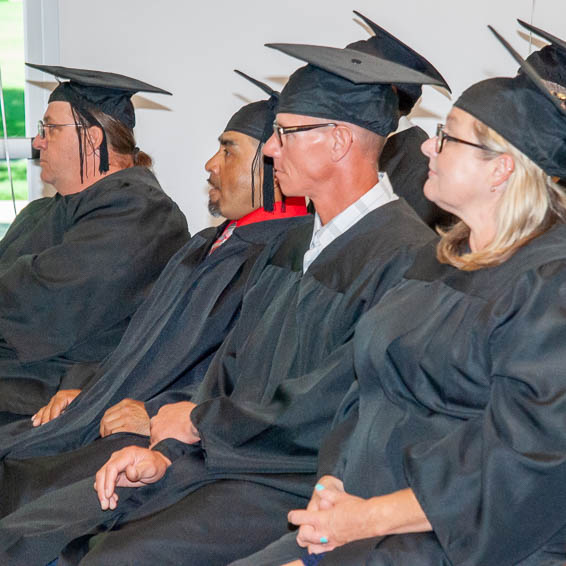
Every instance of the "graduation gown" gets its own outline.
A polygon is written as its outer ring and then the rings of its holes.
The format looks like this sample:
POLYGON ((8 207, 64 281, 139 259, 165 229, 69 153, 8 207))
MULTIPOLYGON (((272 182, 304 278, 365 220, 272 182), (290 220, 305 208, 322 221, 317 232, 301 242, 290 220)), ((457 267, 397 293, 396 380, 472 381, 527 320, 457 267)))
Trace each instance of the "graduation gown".
MULTIPOLYGON (((194 399, 198 404, 191 415, 203 441, 197 446, 189 446, 169 438, 158 446, 174 462, 161 482, 139 489, 119 489, 121 502, 116 511, 102 512, 92 490, 92 478, 36 500, 0 521, 0 548, 12 562, 23 556, 31 564, 52 557, 67 543, 99 525, 110 526, 143 517, 163 524, 157 511, 178 501, 168 511, 168 540, 183 541, 183 547, 174 555, 170 544, 165 552, 172 564, 189 556, 192 564, 213 564, 205 550, 191 546, 192 537, 185 532, 175 534, 176 527, 184 523, 187 504, 197 513, 191 494, 207 485, 209 505, 192 524, 201 532, 213 533, 225 527, 227 499, 214 497, 215 481, 230 482, 241 506, 253 505, 257 516, 270 520, 275 510, 267 501, 270 493, 277 493, 282 518, 287 507, 308 496, 322 436, 327 430, 337 407, 353 380, 352 336, 359 317, 376 303, 386 291, 398 281, 411 263, 416 248, 434 236, 401 199, 374 210, 326 247, 303 275, 302 258, 312 235, 312 220, 290 231, 283 241, 272 246, 257 261, 243 301, 240 319, 217 353, 194 399), (254 483, 264 490, 260 498, 257 493, 247 502, 241 498, 242 481, 254 483)), ((137 539, 133 545, 125 543, 139 526, 118 531, 124 545, 132 561, 140 564, 150 556, 137 539)), ((233 549, 220 545, 221 535, 212 546, 219 564, 233 559, 233 549)), ((240 525, 246 542, 253 551, 268 541, 248 534, 248 523, 240 525)), ((114 555, 100 558, 100 563, 122 563, 114 555)), ((279 532, 287 529, 284 519, 279 532)), ((229 530, 235 528, 231 517, 229 530)))
POLYGON ((162 190, 153 174, 146 168, 132 167, 107 176, 80 193, 40 199, 29 204, 18 216, 0 243, 0 411, 28 416, 46 404, 59 387, 66 373, 76 364, 90 364, 102 361, 117 345, 131 318, 170 258, 188 239, 186 219, 176 205, 162 190))
MULTIPOLYGON (((566 226, 560 223, 525 246, 500 266, 467 273, 437 262, 432 246, 423 250, 401 284, 391 291, 359 324, 355 340, 357 384, 349 393, 340 411, 339 423, 321 451, 321 473, 332 472, 343 479, 346 491, 366 498, 411 487, 435 532, 391 536, 372 541, 361 541, 327 554, 320 565, 388 565, 392 564, 472 566, 557 565, 566 563, 566 436, 564 432, 566 409, 566 371, 564 362, 566 317, 566 226), (347 442, 341 443, 352 416, 357 423, 347 442), (328 454, 333 455, 334 469, 329 464, 328 454)), ((271 564, 251 557, 249 564, 271 564)))
POLYGON ((423 188, 428 176, 429 160, 421 151, 421 144, 429 138, 425 131, 418 126, 413 126, 398 133, 391 135, 387 140, 379 160, 379 170, 387 173, 395 192, 406 200, 424 222, 434 229, 438 225, 443 226, 450 223, 452 216, 424 196, 423 188))
POLYGON ((118 347, 92 378, 93 384, 78 396, 61 416, 38 428, 32 428, 30 423, 15 423, 1 428, 0 445, 4 459, 0 467, 0 513, 4 515, 23 503, 45 492, 90 475, 108 459, 112 452, 128 444, 148 445, 148 439, 126 434, 113 435, 98 441, 100 420, 107 408, 127 397, 147 402, 146 409, 150 415, 155 414, 161 405, 190 397, 192 389, 201 381, 214 354, 238 317, 244 288, 252 266, 268 242, 281 237, 290 228, 306 219, 290 217, 252 223, 237 228, 229 239, 209 255, 211 247, 226 226, 227 222, 216 228, 208 228, 195 235, 171 260, 156 283, 149 297, 138 310, 118 347))

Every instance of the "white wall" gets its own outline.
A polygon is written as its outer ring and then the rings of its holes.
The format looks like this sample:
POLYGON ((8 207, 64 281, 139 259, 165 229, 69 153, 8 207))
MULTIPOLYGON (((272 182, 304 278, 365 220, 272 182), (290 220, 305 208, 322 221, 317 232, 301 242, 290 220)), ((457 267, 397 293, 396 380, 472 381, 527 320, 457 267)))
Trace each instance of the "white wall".
MULTIPOLYGON (((407 0, 396 4, 379 0, 287 0, 279 1, 253 0, 201 2, 186 0, 42 0, 58 4, 59 24, 59 61, 44 61, 62 65, 108 70, 133 76, 172 91, 174 96, 147 95, 142 102, 150 100, 165 108, 151 109, 138 106, 137 144, 154 156, 156 173, 167 192, 175 198, 186 214, 193 233, 212 222, 206 211, 207 191, 204 163, 216 150, 216 139, 232 113, 245 102, 260 98, 263 93, 233 73, 231 69, 238 68, 279 88, 291 72, 302 63, 262 46, 267 42, 295 42, 339 46, 368 37, 366 30, 355 21, 352 9, 360 11, 418 50, 436 65, 451 85, 454 98, 467 86, 489 76, 514 74, 517 66, 486 29, 488 22, 509 39, 524 56, 528 54, 528 43, 520 34, 515 18, 525 19, 561 37, 566 37, 566 1, 562 0, 407 0)), ((431 133, 437 121, 442 120, 450 107, 450 100, 441 92, 427 87, 415 119, 431 133)))

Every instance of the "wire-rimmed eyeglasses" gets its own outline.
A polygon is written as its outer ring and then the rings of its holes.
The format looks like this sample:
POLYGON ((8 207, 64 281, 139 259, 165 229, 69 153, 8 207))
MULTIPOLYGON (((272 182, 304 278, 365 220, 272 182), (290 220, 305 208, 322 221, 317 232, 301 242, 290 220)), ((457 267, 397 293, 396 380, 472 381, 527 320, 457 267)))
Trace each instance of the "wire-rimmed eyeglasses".
POLYGON ((460 139, 452 136, 445 133, 444 129, 445 125, 441 123, 437 124, 436 137, 436 143, 435 150, 437 154, 441 153, 445 141, 451 141, 467 145, 488 151, 493 151, 486 146, 479 144, 460 139))
POLYGON ((37 129, 38 134, 41 139, 45 139, 46 135, 46 129, 56 127, 70 127, 68 126, 83 127, 79 124, 74 124, 76 123, 68 124, 60 124, 48 123, 44 123, 43 120, 39 120, 38 123, 38 131, 37 129))
POLYGON ((318 124, 302 125, 287 127, 280 126, 275 120, 273 123, 273 130, 276 137, 280 146, 283 146, 282 136, 287 134, 308 131, 314 129, 331 126, 335 127, 338 125, 335 123, 324 123, 318 124))

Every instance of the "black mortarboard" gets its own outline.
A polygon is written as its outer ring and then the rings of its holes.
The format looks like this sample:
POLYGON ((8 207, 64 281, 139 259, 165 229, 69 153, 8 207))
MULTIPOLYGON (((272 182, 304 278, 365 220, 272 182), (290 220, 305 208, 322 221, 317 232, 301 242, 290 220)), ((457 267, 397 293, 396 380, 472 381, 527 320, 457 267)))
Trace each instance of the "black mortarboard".
POLYGON ((547 173, 552 176, 566 177, 566 111, 561 106, 560 100, 551 93, 533 67, 527 62, 490 26, 491 30, 521 66, 524 75, 513 78, 494 78, 485 80, 473 85, 465 91, 454 105, 469 113, 497 132, 527 156, 547 173))
MULTIPOLYGON (((106 133, 97 119, 93 116, 91 111, 96 109, 112 117, 133 131, 135 124, 135 115, 131 96, 137 92, 149 92, 165 94, 172 94, 167 91, 138 80, 125 76, 108 72, 26 63, 26 65, 55 76, 58 79, 69 79, 60 83, 50 95, 49 102, 60 101, 68 102, 79 118, 81 125, 88 126, 96 125, 103 131, 103 141, 100 148, 100 165, 98 170, 102 173, 108 171, 109 166, 106 133)), ((82 178, 82 149, 81 151, 81 180, 82 178)), ((79 140, 82 146, 80 135, 79 140)))
POLYGON ((255 102, 245 105, 232 116, 223 131, 236 131, 251 136, 260 142, 252 163, 252 206, 254 206, 255 187, 254 182, 254 172, 260 159, 263 159, 264 168, 262 193, 263 197, 263 208, 268 211, 272 211, 274 204, 273 161, 262 154, 262 146, 269 138, 273 131, 273 122, 275 118, 275 110, 279 93, 263 83, 236 69, 235 72, 257 86, 269 95, 269 99, 255 102))
POLYGON ((297 114, 347 122, 358 125, 382 136, 386 136, 397 128, 398 118, 398 99, 390 85, 399 83, 418 84, 435 84, 443 86, 444 81, 427 75, 392 61, 350 48, 337 48, 297 44, 265 44, 308 63, 294 72, 281 93, 276 112, 297 114))
MULTIPOLYGON (((355 10, 353 12, 369 26, 375 35, 368 39, 350 43, 347 47, 397 63, 418 71, 425 75, 439 80, 444 88, 451 92, 447 83, 440 73, 428 60, 387 31, 359 12, 355 10)), ((409 113, 422 94, 422 84, 393 83, 398 92, 400 111, 404 114, 409 113)))
POLYGON ((526 60, 543 80, 553 84, 548 85, 561 100, 566 100, 566 41, 554 36, 543 30, 518 19, 519 24, 528 30, 543 38, 551 43, 539 50, 532 53, 526 60))
POLYGON ((555 36, 551 34, 520 19, 517 19, 520 25, 551 43, 565 50, 566 50, 566 41, 555 36))

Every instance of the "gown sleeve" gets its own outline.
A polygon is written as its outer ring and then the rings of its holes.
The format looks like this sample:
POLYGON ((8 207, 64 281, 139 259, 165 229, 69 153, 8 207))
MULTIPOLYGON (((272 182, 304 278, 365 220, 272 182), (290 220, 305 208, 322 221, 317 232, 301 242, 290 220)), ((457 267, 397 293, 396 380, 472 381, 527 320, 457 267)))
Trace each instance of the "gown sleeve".
POLYGON ((92 351, 88 341, 95 337, 96 348, 105 354, 116 339, 116 331, 123 332, 128 321, 171 255, 185 242, 188 236, 185 219, 174 203, 160 191, 142 187, 129 188, 122 191, 107 191, 93 198, 86 195, 76 209, 68 212, 68 225, 61 242, 40 252, 22 255, 0 273, 0 334, 16 351, 21 363, 29 363, 65 353, 76 346, 85 358, 99 359, 101 353, 92 351))
POLYGON ((288 471, 310 473, 315 473, 318 448, 339 404, 346 392, 344 384, 353 379, 353 356, 352 339, 335 349, 315 370, 296 378, 282 382, 268 399, 261 403, 255 402, 236 401, 226 395, 204 401, 193 410, 191 418, 200 433, 202 446, 206 453, 208 469, 268 471, 283 473, 288 471))
POLYGON ((499 316, 504 308, 509 315, 492 330, 486 343, 491 358, 490 393, 488 402, 480 415, 454 427, 453 431, 439 440, 413 445, 405 454, 405 470, 408 483, 413 490, 452 564, 463 565, 501 566, 515 564, 538 549, 566 524, 566 368, 565 359, 566 317, 566 266, 563 261, 555 261, 523 275, 502 300, 495 303, 492 312, 499 316))

